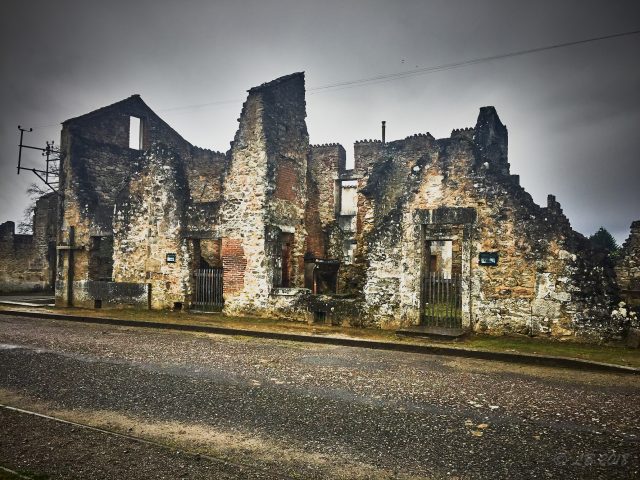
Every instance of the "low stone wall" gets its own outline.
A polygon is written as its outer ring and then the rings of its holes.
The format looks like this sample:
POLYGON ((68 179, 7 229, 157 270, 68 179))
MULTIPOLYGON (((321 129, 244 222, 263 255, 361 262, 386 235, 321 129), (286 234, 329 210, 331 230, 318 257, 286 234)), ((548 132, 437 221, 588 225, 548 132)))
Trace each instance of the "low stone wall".
POLYGON ((43 290, 46 286, 41 270, 37 268, 32 268, 34 254, 33 241, 33 235, 27 235, 15 234, 15 224, 12 222, 5 222, 0 227, 0 293, 23 292, 43 290))
POLYGON ((361 314, 360 302, 357 298, 351 297, 328 295, 310 295, 307 301, 307 307, 312 320, 317 323, 323 323, 329 325, 360 327, 365 326, 361 314))
POLYGON ((312 320, 307 309, 307 300, 311 294, 309 289, 301 288, 277 288, 272 290, 268 300, 268 306, 264 313, 268 316, 303 322, 308 322, 312 320))
POLYGON ((225 308, 225 313, 232 315, 238 315, 261 316, 310 323, 315 322, 330 325, 338 325, 358 327, 364 326, 360 314, 360 303, 357 298, 335 295, 315 295, 307 288, 274 288, 269 295, 266 308, 260 309, 235 310, 229 311, 225 308))
POLYGON ((57 220, 60 203, 59 197, 54 192, 37 199, 35 207, 32 228, 33 234, 21 234, 15 232, 15 223, 10 221, 0 224, 0 293, 39 291, 52 289, 56 263, 55 246, 57 231, 57 220))
POLYGON ((149 284, 97 281, 85 280, 81 281, 73 282, 73 306, 85 308, 126 308, 149 309, 151 288, 149 284))

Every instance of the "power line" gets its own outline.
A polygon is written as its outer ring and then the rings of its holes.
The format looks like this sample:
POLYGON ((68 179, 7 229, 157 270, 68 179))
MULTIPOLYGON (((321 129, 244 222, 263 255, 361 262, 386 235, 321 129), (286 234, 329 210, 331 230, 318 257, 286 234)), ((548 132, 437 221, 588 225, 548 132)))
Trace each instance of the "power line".
POLYGON ((199 108, 211 106, 215 106, 225 104, 236 103, 244 101, 244 99, 234 99, 232 100, 225 100, 209 102, 208 103, 196 104, 185 106, 180 106, 167 108, 158 110, 160 112, 174 111, 181 110, 199 108))
MULTIPOLYGON (((486 62, 563 48, 600 41, 640 34, 640 30, 629 31, 550 45, 473 59, 404 71, 378 75, 364 78, 332 83, 306 89, 311 94, 316 94, 331 91, 384 82, 407 77, 423 75, 464 67, 486 62)), ((231 100, 223 100, 191 105, 171 107, 158 110, 158 112, 165 112, 200 108, 242 102, 244 99, 235 99, 231 100)), ((36 129, 54 126, 60 123, 32 127, 36 129)))
POLYGON ((556 49, 615 38, 640 34, 640 30, 631 31, 613 34, 574 41, 555 44, 518 51, 484 57, 452 63, 415 69, 408 71, 385 74, 370 77, 324 85, 307 89, 314 92, 362 84, 373 83, 411 76, 432 73, 476 64, 490 61, 535 53, 549 50, 556 49))

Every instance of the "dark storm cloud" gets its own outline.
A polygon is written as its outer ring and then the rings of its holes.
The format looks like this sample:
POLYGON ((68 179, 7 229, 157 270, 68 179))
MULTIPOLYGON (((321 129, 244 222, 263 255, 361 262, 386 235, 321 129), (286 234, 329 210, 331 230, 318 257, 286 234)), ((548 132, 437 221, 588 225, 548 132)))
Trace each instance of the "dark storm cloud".
MULTIPOLYGON (((636 1, 400 1, 163 1, 12 1, 5 2, 0 25, 1 54, 0 185, 1 219, 17 219, 27 202, 24 190, 33 177, 15 174, 17 124, 37 126, 29 141, 59 140, 59 122, 137 93, 193 144, 225 151, 234 133, 245 89, 289 72, 306 70, 308 87, 482 57, 640 28, 640 4, 636 1), (231 99, 237 102, 179 110, 164 109, 231 99)), ((390 139, 426 131, 446 137, 452 128, 474 125, 479 106, 494 104, 510 132, 510 163, 536 201, 543 204, 548 193, 555 193, 576 229, 588 234, 604 224, 619 240, 626 236, 630 222, 640 217, 639 161, 640 77, 640 35, 543 52, 377 84, 308 95, 308 122, 312 143, 340 141, 351 155, 353 140, 378 136, 380 120, 386 119, 390 139)))

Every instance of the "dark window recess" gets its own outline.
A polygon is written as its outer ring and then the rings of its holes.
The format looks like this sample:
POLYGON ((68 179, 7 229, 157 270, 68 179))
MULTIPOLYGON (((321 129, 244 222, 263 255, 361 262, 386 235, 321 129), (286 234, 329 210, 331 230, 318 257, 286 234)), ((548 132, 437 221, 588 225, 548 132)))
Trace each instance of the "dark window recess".
POLYGON ((325 323, 327 314, 325 311, 315 311, 314 314, 314 322, 317 323, 325 323))
POLYGON ((340 263, 336 260, 317 259, 312 257, 307 257, 305 260, 305 287, 311 290, 315 294, 333 294, 337 293, 338 273, 340 263))
POLYGON ((292 259, 293 242, 294 236, 292 233, 281 232, 278 239, 274 244, 274 261, 273 284, 274 288, 287 288, 291 287, 292 259))
POLYGON ((436 272, 438 268, 438 256, 436 255, 430 255, 429 260, 429 272, 436 272))
POLYGON ((111 281, 113 269, 113 237, 109 236, 91 236, 90 241, 88 271, 89 279, 96 281, 111 281))
POLYGON ((95 299, 94 302, 94 307, 95 309, 99 309, 102 308, 102 300, 100 299, 95 299))

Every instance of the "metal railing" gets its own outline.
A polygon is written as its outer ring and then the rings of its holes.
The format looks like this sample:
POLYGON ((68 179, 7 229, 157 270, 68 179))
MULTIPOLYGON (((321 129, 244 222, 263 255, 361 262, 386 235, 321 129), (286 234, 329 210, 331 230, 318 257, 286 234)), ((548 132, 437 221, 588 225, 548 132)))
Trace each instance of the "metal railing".
POLYGON ((452 328, 461 328, 462 324, 462 303, 461 274, 456 273, 446 276, 442 273, 430 272, 423 277, 422 282, 422 320, 425 325, 452 328))
POLYGON ((224 306, 223 291, 223 269, 219 267, 215 268, 198 269, 194 271, 195 285, 192 306, 194 309, 206 311, 218 311, 224 306))

